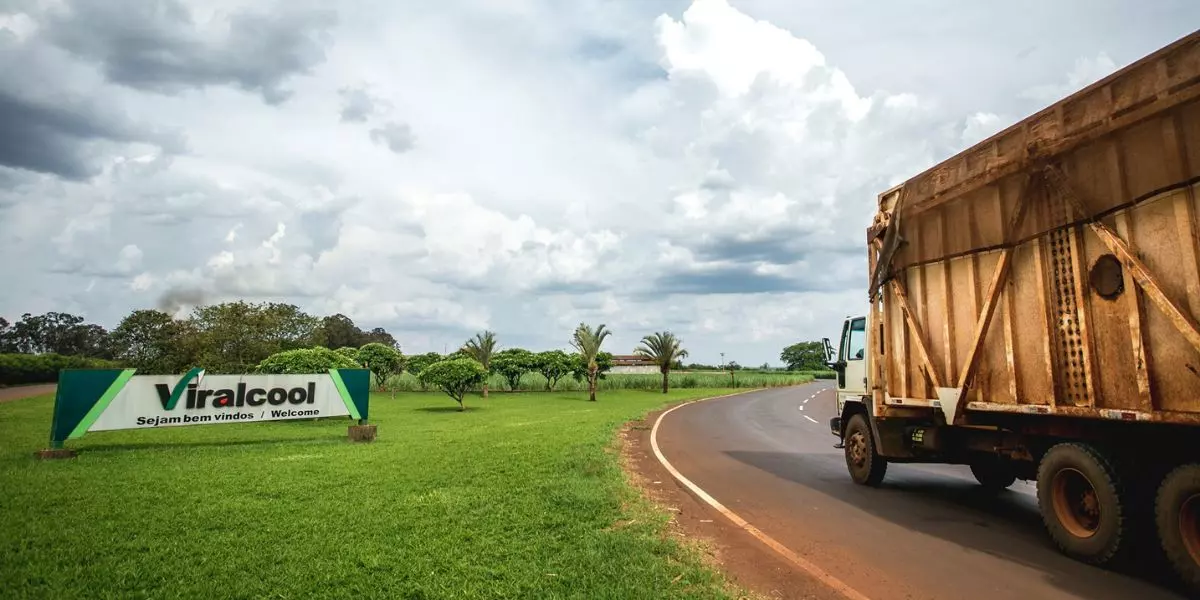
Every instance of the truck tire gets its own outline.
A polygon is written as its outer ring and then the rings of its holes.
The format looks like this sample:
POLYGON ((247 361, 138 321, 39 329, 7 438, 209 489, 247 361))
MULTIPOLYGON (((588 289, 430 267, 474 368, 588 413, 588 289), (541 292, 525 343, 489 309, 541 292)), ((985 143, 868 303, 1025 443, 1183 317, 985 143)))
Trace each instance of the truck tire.
POLYGON ((1174 469, 1162 481, 1158 489, 1155 504, 1155 518, 1159 541, 1170 563, 1178 575, 1194 590, 1200 590, 1200 464, 1187 464, 1174 469))
POLYGON ((844 451, 846 463, 853 481, 858 484, 876 487, 881 483, 886 473, 887 463, 885 459, 877 453, 874 438, 865 417, 861 414, 855 414, 850 419, 845 430, 844 441, 844 451))
POLYGON ((998 492, 1011 486, 1016 480, 1016 471, 1009 462, 995 457, 989 457, 970 462, 970 468, 975 478, 986 491, 993 492, 998 492))
POLYGON ((1095 447, 1080 443, 1060 443, 1050 448, 1040 461, 1037 477, 1037 494, 1040 513, 1050 536, 1063 553, 1083 562, 1095 565, 1109 564, 1123 548, 1126 535, 1126 517, 1120 480, 1108 460, 1095 447))

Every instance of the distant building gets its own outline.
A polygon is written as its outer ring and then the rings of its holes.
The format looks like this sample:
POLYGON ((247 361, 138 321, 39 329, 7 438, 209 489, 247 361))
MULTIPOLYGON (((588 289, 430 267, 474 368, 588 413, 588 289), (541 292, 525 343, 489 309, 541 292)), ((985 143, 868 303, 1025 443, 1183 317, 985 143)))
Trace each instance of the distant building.
POLYGON ((613 366, 608 373, 615 374, 656 374, 660 372, 657 364, 652 360, 636 355, 613 355, 613 366))

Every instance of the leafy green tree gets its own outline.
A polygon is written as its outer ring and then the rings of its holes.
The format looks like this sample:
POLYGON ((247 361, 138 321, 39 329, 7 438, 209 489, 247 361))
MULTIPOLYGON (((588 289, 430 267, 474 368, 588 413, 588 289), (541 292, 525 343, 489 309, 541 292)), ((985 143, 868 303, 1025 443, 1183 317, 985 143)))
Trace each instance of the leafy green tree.
POLYGON ((459 358, 440 361, 431 364, 422 369, 419 378, 423 381, 438 388, 448 395, 458 403, 460 412, 465 410, 464 399, 465 394, 474 386, 486 380, 488 372, 478 361, 472 358, 459 358))
POLYGON ((526 349, 518 348, 510 348, 496 353, 492 360, 493 369, 503 377, 508 384, 510 392, 515 391, 519 387, 521 378, 527 373, 536 370, 537 366, 535 355, 526 349))
POLYGON ((365 368, 369 369, 376 379, 376 385, 382 389, 390 376, 402 372, 404 365, 403 355, 393 347, 377 342, 373 342, 363 345, 358 352, 358 360, 365 368))
POLYGON ((572 372, 573 365, 571 356, 561 350, 542 351, 534 356, 534 368, 541 373, 546 380, 546 391, 552 391, 561 378, 572 372))
POLYGON ((347 346, 338 347, 338 348, 334 351, 354 361, 358 364, 359 362, 359 349, 354 347, 347 346))
POLYGON ((364 343, 379 343, 397 350, 401 349, 399 344, 395 338, 383 328, 377 327, 363 334, 364 343))
POLYGON ((315 347, 282 351, 272 355, 260 362, 255 369, 256 373, 273 374, 301 374, 324 373, 331 369, 354 369, 361 368, 357 363, 342 354, 324 347, 315 347))
POLYGON ((582 365, 585 367, 590 401, 596 401, 596 381, 600 370, 600 366, 597 361, 604 340, 611 335, 611 331, 607 330, 604 324, 600 324, 594 329, 581 322, 575 330, 571 341, 572 345, 579 353, 582 365))
POLYGON ((824 345, 822 341, 801 342, 788 346, 781 351, 780 360, 786 365, 788 370, 826 370, 824 345))
POLYGON ((240 301, 198 307, 194 309, 191 318, 200 335, 200 362, 212 373, 247 373, 268 356, 281 351, 312 346, 320 323, 318 319, 301 311, 295 305, 275 303, 254 304, 240 301))
POLYGON ((10 353, 14 353, 18 352, 17 342, 13 333, 13 329, 10 322, 0 316, 0 354, 10 353))
POLYGON ((340 348, 344 347, 357 348, 367 343, 366 334, 350 318, 345 315, 338 313, 321 319, 319 330, 319 342, 329 348, 340 348))
POLYGON ((688 356, 688 351, 682 347, 682 341, 669 331, 663 331, 644 336, 639 345, 635 350, 635 354, 653 361, 657 364, 662 375, 662 390, 664 394, 668 393, 669 379, 669 372, 672 366, 688 356))
POLYGON ((67 313, 51 311, 41 315, 23 314, 21 320, 5 328, 3 339, 0 343, 10 350, 30 354, 53 353, 65 356, 111 357, 107 331, 101 326, 94 324, 86 324, 83 317, 67 313))
POLYGON ((438 352, 428 352, 407 357, 405 368, 408 372, 417 377, 422 390, 427 390, 427 383, 419 377, 420 375, 427 366, 445 359, 438 352))
POLYGON ((134 310, 122 320, 109 336, 113 352, 116 359, 136 368, 142 374, 172 374, 184 372, 197 362, 199 339, 194 325, 189 321, 174 320, 169 313, 158 310, 134 310))
MULTIPOLYGON (((489 375, 492 371, 492 367, 491 362, 497 346, 496 336, 491 330, 476 334, 474 338, 469 339, 464 345, 461 350, 480 364, 489 375)), ((484 398, 488 398, 488 385, 486 377, 482 384, 482 394, 484 398)))
POLYGON ((74 353, 62 351, 66 344, 62 342, 62 338, 66 337, 70 329, 82 323, 84 318, 78 316, 59 312, 48 312, 41 315, 34 315, 30 313, 23 314, 21 319, 12 326, 12 335, 18 352, 31 354, 52 353, 63 355, 70 355, 74 353))
POLYGON ((319 344, 320 319, 304 312, 296 305, 283 303, 267 303, 259 306, 263 318, 262 329, 263 335, 269 344, 282 350, 311 347, 319 344))
POLYGON ((109 333, 104 327, 96 324, 86 324, 82 323, 68 329, 58 341, 58 351, 70 355, 94 358, 113 359, 113 350, 109 333))

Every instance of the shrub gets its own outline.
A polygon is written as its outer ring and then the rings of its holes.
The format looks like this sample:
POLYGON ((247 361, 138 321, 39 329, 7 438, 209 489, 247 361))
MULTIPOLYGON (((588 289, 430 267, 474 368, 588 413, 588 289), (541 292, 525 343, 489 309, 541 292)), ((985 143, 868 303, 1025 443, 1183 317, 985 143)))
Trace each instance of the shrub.
POLYGON ((359 364, 359 349, 353 347, 345 346, 336 349, 335 352, 343 355, 349 358, 359 364))
POLYGON ((459 358, 440 361, 426 366, 421 372, 420 377, 422 381, 439 388, 458 403, 460 411, 465 410, 463 400, 466 392, 476 385, 483 383, 488 375, 486 369, 476 360, 469 358, 459 358))
POLYGON ((492 358, 492 370, 500 375, 508 385, 510 392, 519 389, 521 378, 527 373, 536 370, 537 366, 535 355, 530 351, 519 348, 511 348, 496 353, 492 358))
POLYGON ((419 379, 420 372, 429 365, 443 360, 443 358, 438 352, 428 352, 423 354, 415 355, 408 357, 405 362, 405 370, 417 378, 420 385, 420 389, 424 392, 427 388, 427 384, 419 379))
POLYGON ((574 365, 571 356, 561 350, 552 350, 536 353, 534 360, 536 369, 546 381, 545 390, 552 391, 561 378, 571 373, 574 365))
POLYGON ((109 369, 122 368, 121 363, 105 360, 48 353, 46 354, 0 354, 0 385, 13 385, 43 383, 57 383, 61 369, 109 369))
POLYGON ((402 371, 404 365, 403 356, 399 351, 392 347, 378 342, 374 342, 363 345, 358 352, 358 361, 375 376, 376 385, 382 388, 388 377, 402 371))
POLYGON ((259 363, 256 369, 257 373, 272 374, 294 374, 323 373, 332 368, 340 368, 353 369, 362 368, 358 364, 343 354, 323 347, 314 347, 280 352, 268 357, 259 363))

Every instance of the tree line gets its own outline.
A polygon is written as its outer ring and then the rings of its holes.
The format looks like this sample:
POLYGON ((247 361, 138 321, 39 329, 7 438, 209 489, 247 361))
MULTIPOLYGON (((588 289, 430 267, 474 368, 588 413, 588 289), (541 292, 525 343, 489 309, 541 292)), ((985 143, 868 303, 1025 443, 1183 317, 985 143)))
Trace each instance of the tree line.
MULTIPOLYGON (((614 355, 601 349, 604 341, 612 334, 604 323, 594 327, 581 322, 573 332, 569 342, 575 352, 569 354, 559 349, 536 352, 517 347, 500 350, 495 332, 484 331, 465 341, 458 350, 444 357, 434 352, 406 357, 397 352, 394 357, 370 359, 359 352, 355 357, 362 366, 371 370, 378 382, 386 381, 387 376, 404 371, 414 374, 424 387, 431 385, 441 390, 457 402, 460 410, 465 410, 464 399, 469 390, 479 389, 482 397, 487 398, 489 394, 488 378, 492 374, 499 374, 512 392, 517 389, 524 374, 538 372, 545 378, 547 391, 551 391, 562 378, 569 375, 580 381, 586 380, 589 400, 597 401, 597 383, 612 367, 614 355)), ((634 353, 656 363, 662 375, 662 393, 669 391, 669 370, 688 354, 678 337, 670 332, 657 332, 643 337, 634 353)))
POLYGON ((47 354, 118 361, 150 374, 180 373, 198 363, 213 373, 249 372, 267 357, 281 351, 318 346, 328 347, 359 346, 374 342, 398 349, 396 339, 383 328, 361 330, 348 316, 337 314, 321 318, 308 314, 291 304, 236 301, 198 307, 185 317, 177 319, 165 312, 152 309, 134 310, 110 331, 99 325, 85 322, 83 317, 62 312, 49 312, 39 315, 25 314, 13 324, 0 316, 0 353, 47 354))
MULTIPOLYGON (((343 313, 317 318, 288 303, 236 301, 197 307, 181 319, 156 309, 135 309, 110 331, 77 315, 61 312, 25 314, 13 324, 0 316, 0 384, 54 382, 61 368, 136 368, 141 374, 177 374, 198 365, 211 373, 312 373, 334 368, 368 368, 378 388, 385 386, 389 377, 406 372, 416 376, 423 388, 434 387, 447 393, 463 407, 464 394, 477 388, 486 399, 489 375, 499 374, 513 391, 527 373, 539 373, 545 378, 548 392, 566 375, 587 383, 589 400, 596 400, 597 383, 613 366, 613 355, 601 348, 612 332, 603 324, 594 327, 581 323, 567 340, 574 351, 552 350, 536 352, 517 347, 500 349, 495 331, 479 332, 447 356, 434 352, 406 356, 395 338, 382 327, 364 331, 343 313)), ((662 392, 668 392, 668 371, 680 368, 688 353, 674 333, 663 331, 644 336, 634 353, 655 362, 662 374, 662 392)))

